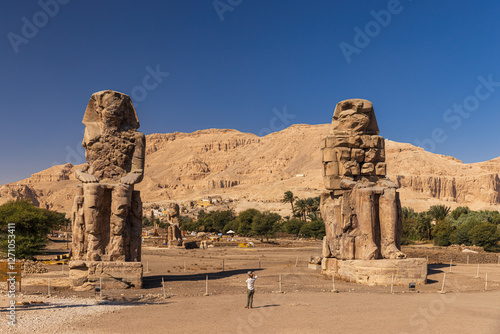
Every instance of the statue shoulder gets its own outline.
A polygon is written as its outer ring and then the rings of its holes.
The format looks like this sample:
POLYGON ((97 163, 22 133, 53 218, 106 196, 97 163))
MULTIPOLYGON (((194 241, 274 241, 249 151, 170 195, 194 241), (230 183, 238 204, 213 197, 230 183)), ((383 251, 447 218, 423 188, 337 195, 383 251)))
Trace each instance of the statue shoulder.
POLYGON ((145 135, 142 133, 137 131, 134 133, 134 137, 136 141, 141 141, 145 142, 145 135))

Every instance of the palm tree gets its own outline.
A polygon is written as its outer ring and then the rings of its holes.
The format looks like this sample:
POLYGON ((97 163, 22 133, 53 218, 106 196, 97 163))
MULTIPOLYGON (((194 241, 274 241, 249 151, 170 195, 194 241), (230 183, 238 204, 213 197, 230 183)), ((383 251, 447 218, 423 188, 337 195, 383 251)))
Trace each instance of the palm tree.
POLYGON ((443 221, 450 212, 450 207, 449 207, 442 205, 434 205, 429 208, 428 212, 429 216, 437 222, 443 221))
POLYGON ((303 199, 298 199, 295 203, 295 212, 296 216, 300 217, 305 223, 306 220, 306 215, 308 211, 308 206, 305 200, 303 199))
POLYGON ((423 212, 417 215, 417 228, 422 239, 423 239, 424 234, 427 239, 427 240, 431 240, 431 235, 432 223, 431 225, 432 218, 425 212, 423 212))
POLYGON ((307 205, 307 210, 308 212, 312 212, 316 210, 318 208, 316 207, 315 209, 315 202, 313 198, 311 197, 309 197, 305 199, 306 207, 307 205))
POLYGON ((290 203, 292 208, 292 212, 294 212, 294 202, 296 198, 298 197, 294 196, 293 192, 289 191, 286 191, 282 200, 280 200, 284 203, 290 203))
POLYGON ((315 217, 317 217, 317 213, 319 209, 320 205, 320 201, 321 197, 320 196, 312 198, 312 197, 307 198, 304 200, 306 204, 307 208, 307 215, 309 218, 311 214, 314 214, 315 217))
POLYGON ((402 210, 402 218, 405 219, 403 220, 412 218, 416 216, 416 214, 413 208, 407 207, 403 207, 402 210))
POLYGON ((312 221, 319 220, 318 213, 317 211, 312 211, 314 212, 310 212, 307 216, 312 221))

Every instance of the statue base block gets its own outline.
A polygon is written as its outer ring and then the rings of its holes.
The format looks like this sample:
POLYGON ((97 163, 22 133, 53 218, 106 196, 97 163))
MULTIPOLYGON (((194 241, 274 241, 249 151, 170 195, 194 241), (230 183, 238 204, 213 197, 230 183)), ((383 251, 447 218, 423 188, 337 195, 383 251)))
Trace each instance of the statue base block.
POLYGON ((366 285, 390 285, 394 276, 394 286, 408 286, 409 283, 416 283, 417 286, 425 284, 427 279, 427 261, 425 258, 393 259, 361 260, 341 260, 334 258, 322 258, 322 273, 331 277, 332 273, 337 278, 344 281, 353 282, 366 285))
POLYGON ((115 289, 138 288, 142 288, 143 267, 141 262, 122 262, 100 261, 83 261, 77 260, 69 262, 69 273, 70 283, 73 289, 78 290, 90 290, 97 286, 102 282, 102 289, 115 289))

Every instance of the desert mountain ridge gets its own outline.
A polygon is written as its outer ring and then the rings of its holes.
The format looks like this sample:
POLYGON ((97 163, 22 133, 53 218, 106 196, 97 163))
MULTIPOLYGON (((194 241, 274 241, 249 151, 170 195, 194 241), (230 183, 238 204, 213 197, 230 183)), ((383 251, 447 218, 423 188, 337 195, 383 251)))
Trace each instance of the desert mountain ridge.
MULTIPOLYGON (((295 124, 281 131, 272 133, 263 137, 230 129, 209 129, 186 133, 177 132, 164 134, 154 133, 146 136, 146 163, 144 180, 136 186, 145 204, 160 203, 167 201, 194 201, 200 197, 217 195, 235 201, 237 210, 252 207, 276 211, 283 215, 290 214, 289 206, 280 202, 284 192, 290 190, 298 197, 318 196, 323 191, 320 149, 320 140, 330 132, 330 124, 309 125, 305 124, 295 124)), ((431 153, 410 144, 386 140, 387 176, 399 185, 402 205, 411 207, 418 211, 422 211, 435 204, 444 204, 453 207, 468 206, 474 209, 500 210, 500 158, 478 163, 465 164, 456 158, 431 153)), ((30 178, 0 186, 0 204, 11 199, 29 198, 39 206, 70 213, 76 185, 80 182, 73 175, 78 166, 67 164, 52 167, 34 174, 30 178)))

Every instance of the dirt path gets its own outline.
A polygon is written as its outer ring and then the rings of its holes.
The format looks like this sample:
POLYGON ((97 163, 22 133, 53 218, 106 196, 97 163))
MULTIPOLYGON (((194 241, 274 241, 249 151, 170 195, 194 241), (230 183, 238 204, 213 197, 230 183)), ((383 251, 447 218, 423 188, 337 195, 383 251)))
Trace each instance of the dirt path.
POLYGON ((495 334, 500 332, 500 293, 426 294, 411 294, 327 293, 261 294, 257 293, 255 299, 255 308, 251 310, 244 309, 245 295, 223 295, 204 297, 173 298, 161 305, 151 305, 122 309, 95 319, 88 319, 67 326, 68 332, 97 333, 286 333, 488 333, 495 334))

